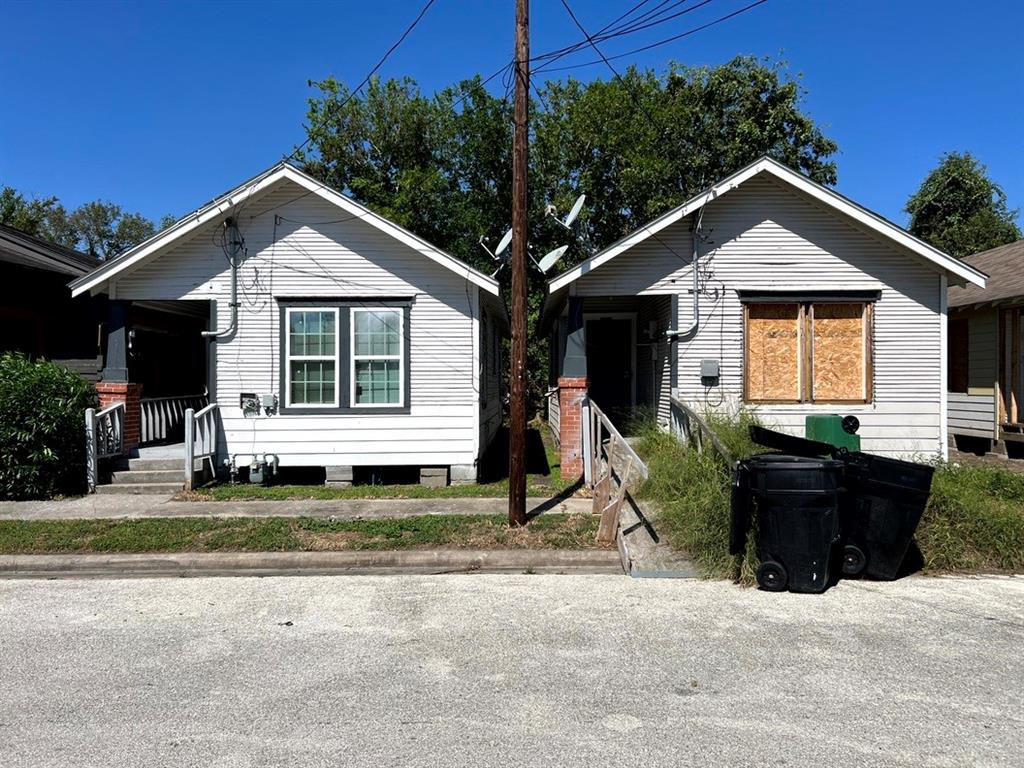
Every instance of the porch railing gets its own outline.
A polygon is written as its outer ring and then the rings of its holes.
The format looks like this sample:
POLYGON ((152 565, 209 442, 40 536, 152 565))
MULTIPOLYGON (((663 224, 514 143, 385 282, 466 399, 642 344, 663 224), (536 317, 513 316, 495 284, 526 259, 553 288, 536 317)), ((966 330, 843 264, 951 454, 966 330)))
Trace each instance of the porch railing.
POLYGON ((593 512, 601 516, 597 538, 601 542, 613 542, 617 533, 619 514, 629 489, 639 481, 646 480, 648 476, 648 468, 639 456, 622 436, 611 421, 594 402, 587 398, 582 405, 582 437, 584 449, 584 477, 593 494, 593 512))
POLYGON ((698 452, 702 452, 707 445, 717 452, 726 462, 731 467, 735 462, 735 457, 710 427, 704 418, 683 401, 674 396, 670 400, 670 432, 683 443, 693 446, 698 452))
POLYGON ((162 442, 177 442, 184 438, 185 413, 188 408, 201 409, 207 405, 209 401, 207 394, 151 398, 142 398, 140 402, 141 416, 140 420, 141 438, 140 443, 144 445, 162 442))
POLYGON ((98 412, 91 408, 85 411, 86 466, 88 491, 93 493, 98 482, 100 459, 120 455, 124 453, 124 430, 125 404, 120 401, 98 412))
POLYGON ((184 416, 185 478, 185 490, 192 490, 195 483, 195 463, 197 459, 201 460, 214 457, 216 453, 218 437, 217 428, 217 421, 218 403, 212 403, 197 411, 191 408, 186 409, 184 416))

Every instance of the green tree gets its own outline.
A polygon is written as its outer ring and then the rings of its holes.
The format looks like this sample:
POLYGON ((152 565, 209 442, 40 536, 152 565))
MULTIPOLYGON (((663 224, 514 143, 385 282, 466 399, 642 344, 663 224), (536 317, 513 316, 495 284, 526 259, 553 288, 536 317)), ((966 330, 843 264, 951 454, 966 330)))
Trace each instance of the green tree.
POLYGON ((986 167, 970 154, 952 152, 943 155, 938 166, 927 176, 917 191, 907 202, 906 209, 910 216, 909 232, 939 249, 959 258, 1021 239, 1021 230, 1016 222, 1018 211, 1009 209, 1003 189, 988 177, 986 167))
MULTIPOLYGON (((835 184, 837 170, 830 158, 838 149, 801 109, 802 89, 781 64, 742 56, 722 66, 692 68, 673 64, 663 77, 650 70, 630 69, 619 79, 586 83, 572 79, 536 85, 537 100, 531 107, 530 194, 530 242, 536 257, 567 240, 566 233, 544 217, 545 204, 554 203, 563 213, 579 193, 588 195, 587 211, 580 221, 588 240, 600 248, 692 196, 705 186, 767 154, 826 184, 835 184)), ((497 268, 478 245, 480 236, 499 237, 511 222, 511 105, 488 92, 479 77, 458 83, 428 98, 411 79, 372 82, 357 96, 332 78, 312 84, 320 92, 308 101, 308 141, 297 157, 310 173, 486 272, 497 268)), ((538 404, 546 382, 547 354, 545 339, 530 344, 531 393, 538 404)), ((545 277, 530 269, 531 328, 545 296, 545 277)), ((589 256, 577 242, 558 268, 565 268, 589 256)), ((508 270, 499 273, 507 289, 508 270)))
POLYGON ((15 189, 9 186, 3 186, 0 190, 0 223, 13 227, 34 236, 46 238, 48 230, 47 221, 53 210, 58 204, 56 198, 32 199, 27 199, 15 189))

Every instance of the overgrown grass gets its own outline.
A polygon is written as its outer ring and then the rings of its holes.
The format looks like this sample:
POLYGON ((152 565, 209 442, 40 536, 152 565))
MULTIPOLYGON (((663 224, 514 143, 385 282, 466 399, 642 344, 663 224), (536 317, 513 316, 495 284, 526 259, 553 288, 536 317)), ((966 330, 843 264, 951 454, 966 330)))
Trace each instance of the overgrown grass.
MULTIPOLYGON (((1024 572, 1024 477, 1001 468, 941 464, 936 469, 929 504, 914 537, 921 553, 924 573, 963 572, 1024 572)), ((651 477, 638 492, 640 498, 653 502, 658 516, 658 528, 672 546, 693 557, 705 577, 735 579, 751 583, 758 562, 751 535, 745 555, 733 558, 728 552, 731 469, 711 450, 700 454, 686 447, 651 423, 639 429, 638 451, 648 464, 651 477)), ((711 415, 711 426, 737 459, 766 451, 749 440, 749 426, 757 420, 743 412, 735 419, 711 415)))
POLYGON ((933 479, 931 499, 916 536, 926 572, 976 571, 1024 572, 1024 476, 998 467, 989 467, 946 464, 939 466, 933 479))
POLYGON ((401 519, 342 521, 318 518, 171 518, 127 520, 28 521, 0 521, 0 554, 211 552, 286 551, 335 551, 449 548, 494 549, 583 549, 604 548, 594 541, 599 520, 591 515, 552 514, 535 517, 525 528, 511 529, 502 515, 448 516, 424 516, 401 519))
MULTIPOLYGON (((687 448, 674 437, 651 422, 637 428, 637 449, 648 465, 650 477, 637 494, 640 498, 654 503, 658 513, 658 530, 674 548, 688 553, 696 562, 705 578, 750 579, 757 564, 752 545, 743 558, 728 554, 731 469, 712 449, 701 453, 687 448)), ((749 426, 757 422, 749 413, 743 412, 735 419, 711 414, 708 423, 736 459, 745 458, 760 450, 749 438, 749 426)))

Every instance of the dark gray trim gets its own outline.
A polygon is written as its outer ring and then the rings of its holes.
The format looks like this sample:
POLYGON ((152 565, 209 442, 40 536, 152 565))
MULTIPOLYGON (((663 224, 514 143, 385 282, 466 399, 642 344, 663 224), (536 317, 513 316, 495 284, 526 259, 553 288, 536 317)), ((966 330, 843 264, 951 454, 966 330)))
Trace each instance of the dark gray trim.
POLYGON ((129 379, 127 360, 128 353, 127 346, 127 336, 128 330, 127 319, 130 302, 123 300, 112 300, 108 302, 109 318, 107 325, 107 343, 105 365, 102 374, 102 381, 127 382, 129 379))
POLYGON ((568 308, 568 318, 566 342, 561 377, 585 378, 587 374, 586 343, 584 314, 582 297, 569 297, 568 308))
POLYGON ((753 290, 741 290, 737 292, 741 303, 780 303, 831 302, 874 302, 879 300, 881 296, 881 290, 815 290, 801 291, 785 290, 775 291, 753 290))
POLYGON ((279 413, 286 415, 336 415, 341 414, 382 415, 387 414, 398 415, 411 413, 411 353, 410 330, 412 297, 375 297, 364 299, 347 298, 339 299, 277 298, 280 316, 279 325, 279 413), (404 391, 404 406, 356 407, 351 405, 351 383, 349 373, 351 369, 350 328, 351 308, 372 309, 385 306, 402 308, 404 315, 404 365, 403 375, 404 391), (287 406, 286 316, 287 308, 335 308, 340 310, 338 319, 339 351, 338 368, 336 372, 339 407, 287 406))

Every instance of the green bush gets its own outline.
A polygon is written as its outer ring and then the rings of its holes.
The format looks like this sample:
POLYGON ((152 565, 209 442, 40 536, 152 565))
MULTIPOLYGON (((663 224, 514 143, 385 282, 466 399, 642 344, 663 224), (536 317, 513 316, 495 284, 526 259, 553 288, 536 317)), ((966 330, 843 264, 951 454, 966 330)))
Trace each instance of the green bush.
POLYGON ((71 371, 47 361, 33 361, 20 353, 0 355, 0 499, 37 499, 85 492, 84 410, 98 403, 94 387, 71 371))

